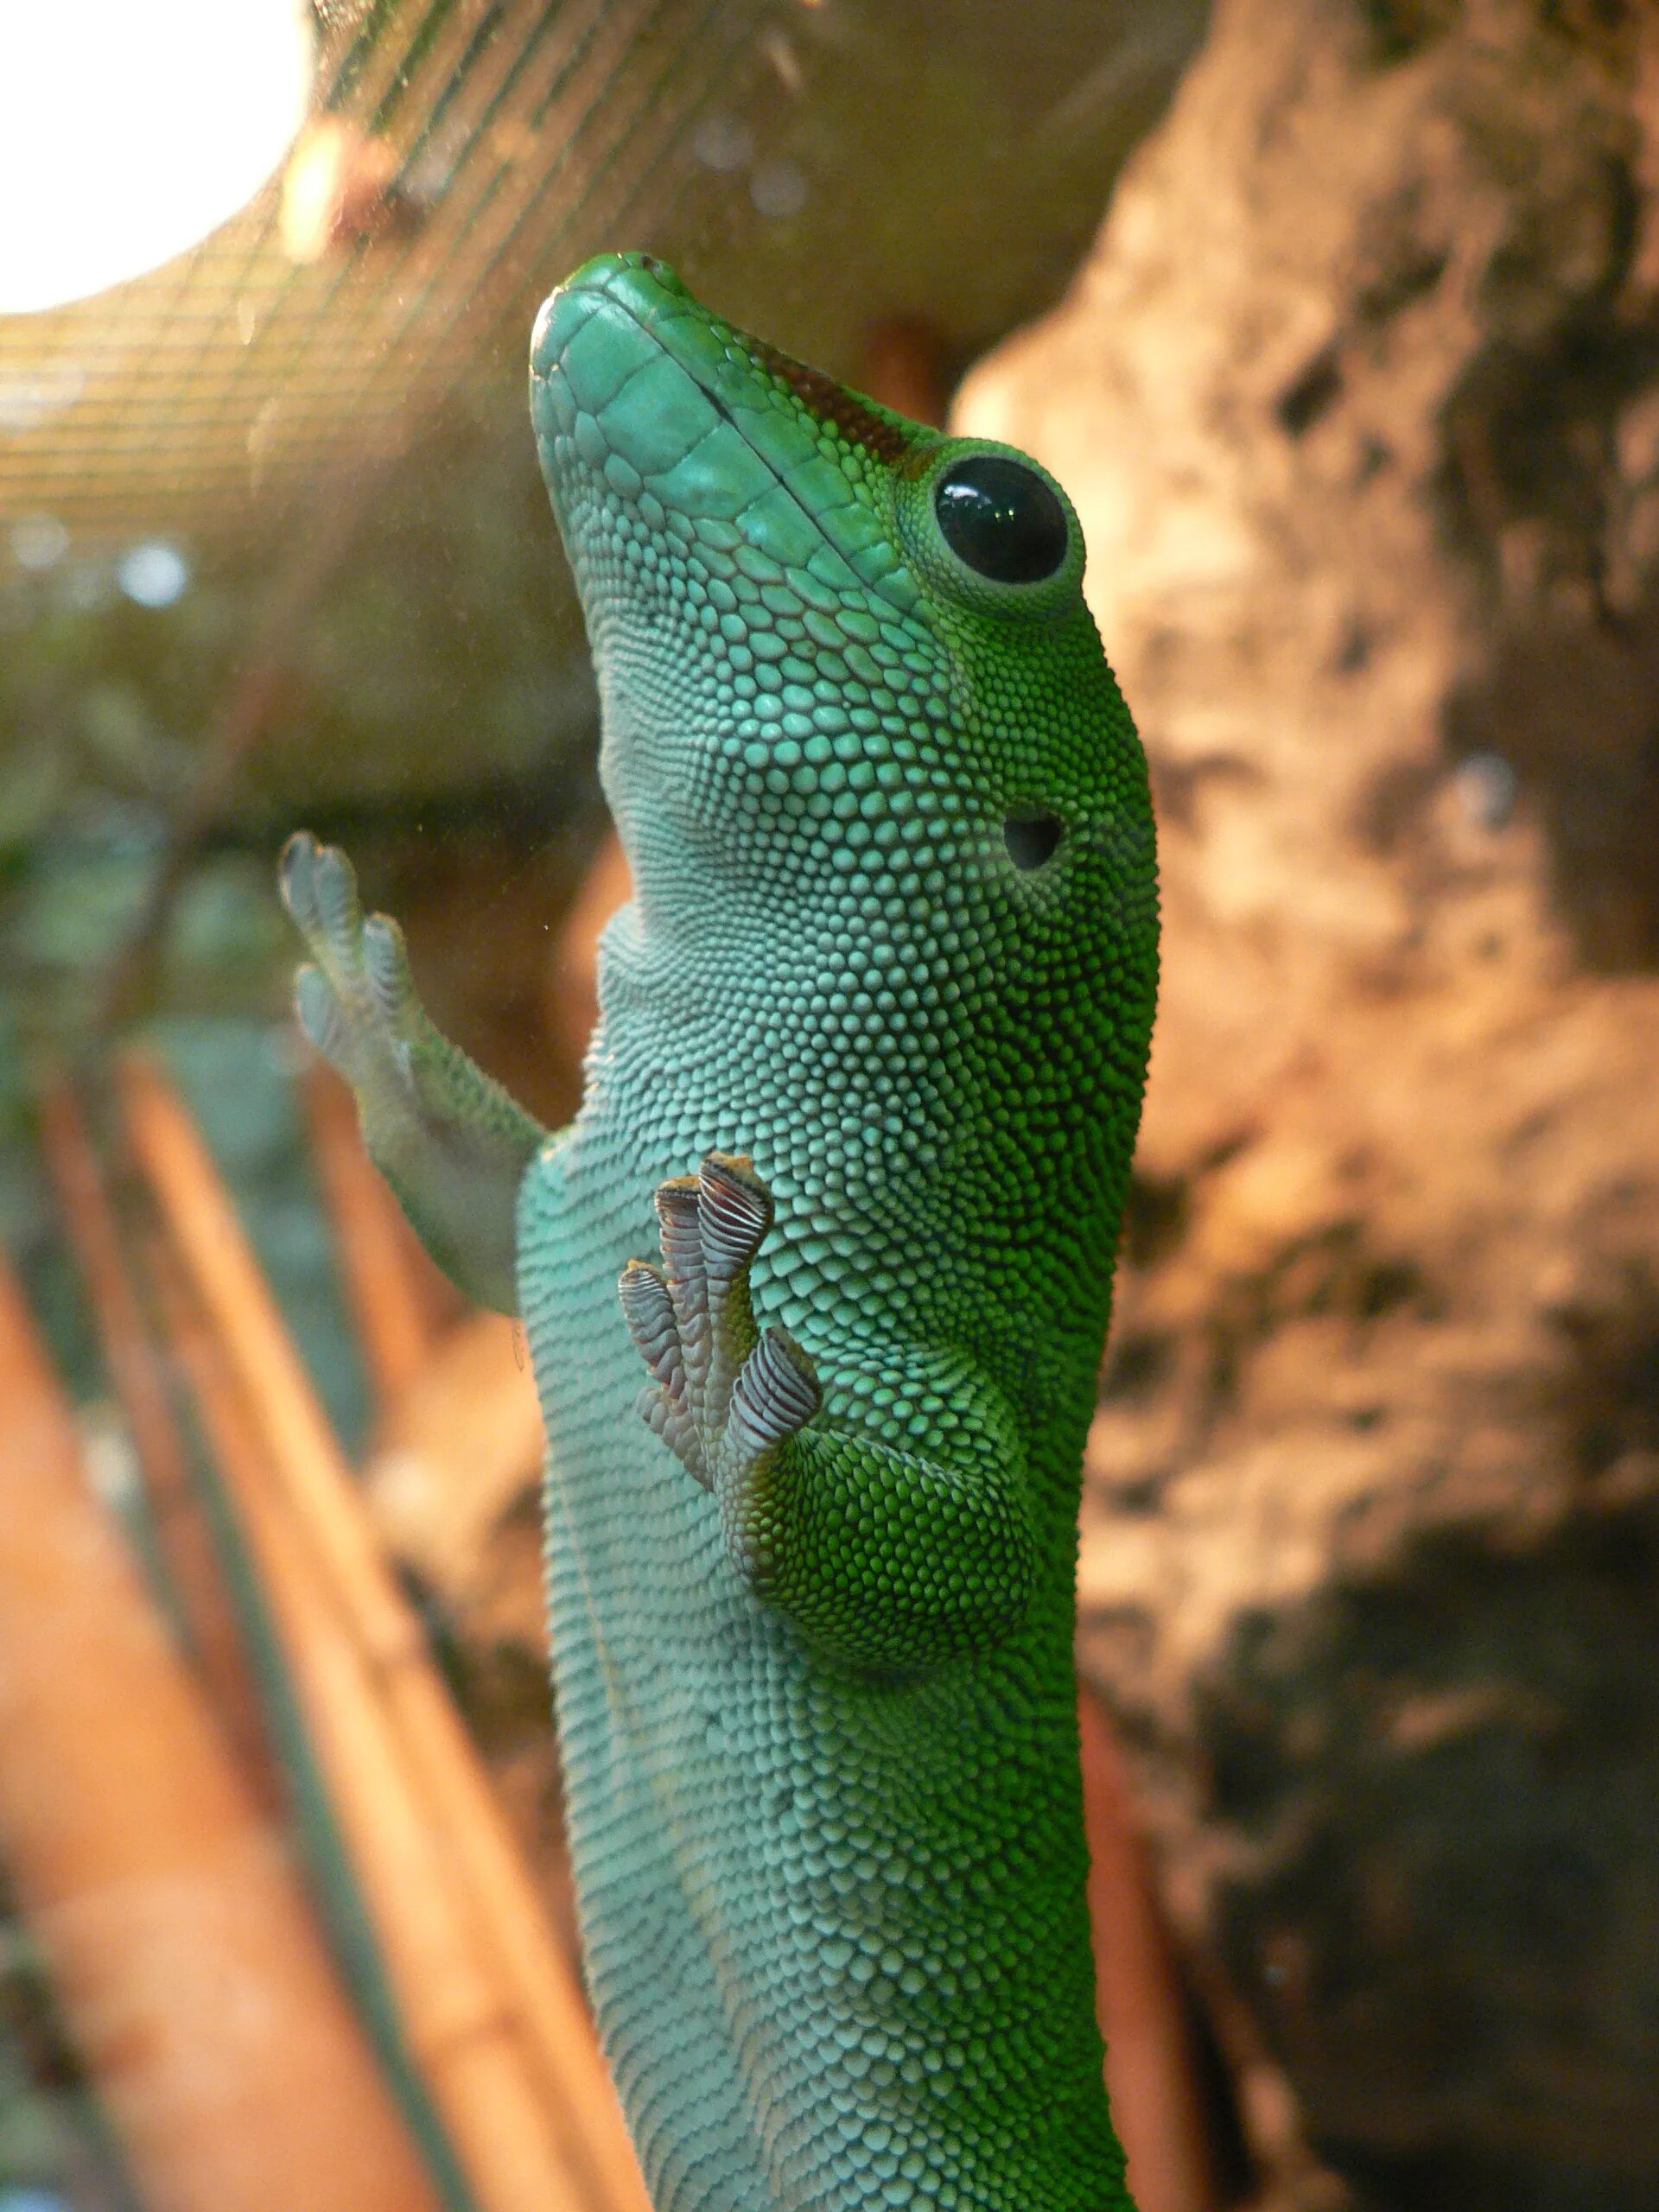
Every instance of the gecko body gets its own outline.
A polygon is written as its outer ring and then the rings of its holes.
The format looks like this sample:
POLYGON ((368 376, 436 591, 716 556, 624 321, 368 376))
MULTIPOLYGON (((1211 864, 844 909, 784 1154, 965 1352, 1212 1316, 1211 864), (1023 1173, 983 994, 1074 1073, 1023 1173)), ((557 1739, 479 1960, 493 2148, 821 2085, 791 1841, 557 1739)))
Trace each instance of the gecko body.
POLYGON ((1063 493, 1024 455, 915 426, 722 324, 648 257, 589 263, 543 307, 531 344, 531 409, 544 472, 584 608, 603 704, 601 772, 636 883, 601 947, 601 1013, 577 1118, 549 1137, 432 1029, 414 995, 394 925, 361 918, 344 859, 301 837, 289 845, 284 888, 315 957, 299 987, 305 1027, 357 1087, 369 1143, 429 1247, 467 1289, 524 1318, 546 1419, 548 1587, 560 1738, 587 1971, 605 2044, 658 2212, 863 2212, 872 2207, 1099 2212, 1128 2204, 1101 2079, 1086 1907, 1071 1651, 1079 1476, 1154 1010, 1155 859, 1143 759, 1083 600, 1081 534, 1063 493))

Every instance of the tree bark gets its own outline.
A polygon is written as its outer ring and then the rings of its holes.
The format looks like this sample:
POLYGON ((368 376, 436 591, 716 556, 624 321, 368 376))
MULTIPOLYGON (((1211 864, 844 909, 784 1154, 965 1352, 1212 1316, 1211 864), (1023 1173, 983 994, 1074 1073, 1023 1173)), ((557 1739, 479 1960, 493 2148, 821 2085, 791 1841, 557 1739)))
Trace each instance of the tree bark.
POLYGON ((1166 976, 1114 1353, 1092 1446, 1084 1566, 1086 1656, 1136 1761, 1172 1912, 1242 2083, 1247 2123, 1279 2202, 1417 2212, 1649 2212, 1659 2196, 1659 14, 1610 0, 1220 0, 1205 49, 1122 182, 1071 296, 969 378, 955 425, 1034 450, 1072 491, 1090 542, 1090 597, 1151 752, 1164 848, 1166 976))

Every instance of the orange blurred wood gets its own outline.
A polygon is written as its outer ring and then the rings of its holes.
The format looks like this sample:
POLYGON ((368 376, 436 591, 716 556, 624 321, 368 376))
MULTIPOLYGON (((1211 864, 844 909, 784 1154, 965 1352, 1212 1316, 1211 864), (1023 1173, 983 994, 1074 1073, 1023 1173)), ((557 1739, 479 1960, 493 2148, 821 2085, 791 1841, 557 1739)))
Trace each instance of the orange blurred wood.
POLYGON ((495 1972, 519 2012, 569 2154, 589 2177, 592 2203, 612 2212, 650 2212, 644 2186, 575 1976, 556 1940, 480 1758, 432 1661, 420 1625, 379 1548, 362 1499, 201 1139, 170 1086, 153 1065, 129 1059, 120 1072, 130 1136, 188 1277, 254 1415, 315 1572, 372 1671, 417 1788, 472 1898, 495 1972))
POLYGON ((1078 1700, 1085 1821, 1090 1858, 1089 1896, 1096 1961, 1097 2014, 1107 2047, 1105 2070, 1116 2129, 1127 2155, 1128 2185, 1141 2212, 1216 2212, 1220 2198, 1210 2131, 1198 2085, 1187 2010, 1170 1942, 1157 1907, 1122 1759, 1107 1716, 1095 1697, 1084 1688, 1078 1700))
POLYGON ((276 1623, 310 1737, 367 1901, 410 2053, 422 2072, 482 2212, 513 2212, 545 2204, 581 2208, 590 2202, 563 2152, 510 1998, 487 1972, 492 1952, 445 1856, 442 1838, 411 1779, 367 1662, 318 1577, 289 1500, 273 1475, 260 1432, 212 1333, 186 1294, 168 1254, 152 1261, 170 1342, 192 1389, 276 1623))
POLYGON ((275 1813, 284 1801, 281 1780, 271 1755, 251 1669, 200 1501, 192 1482, 187 1453, 129 1270, 109 1193, 76 1091, 61 1071, 48 1070, 38 1084, 39 1128, 42 1153, 84 1282, 107 1368, 137 1451, 162 1560, 200 1675, 233 1754, 260 1805, 275 1813))
POLYGON ((346 1084, 326 1064, 314 1058, 305 1066, 300 1086, 344 1285, 377 1410, 383 1416, 419 1374, 442 1324, 454 1310, 456 1300, 416 1241, 388 1185, 372 1165, 361 1138, 355 1103, 346 1084))
POLYGON ((0 1854, 48 1963, 66 2019, 120 2135, 149 2212, 437 2212, 436 2199, 371 2054, 275 1833, 261 1817, 118 1535, 89 1486, 74 1422, 10 1271, 0 1269, 0 1854))

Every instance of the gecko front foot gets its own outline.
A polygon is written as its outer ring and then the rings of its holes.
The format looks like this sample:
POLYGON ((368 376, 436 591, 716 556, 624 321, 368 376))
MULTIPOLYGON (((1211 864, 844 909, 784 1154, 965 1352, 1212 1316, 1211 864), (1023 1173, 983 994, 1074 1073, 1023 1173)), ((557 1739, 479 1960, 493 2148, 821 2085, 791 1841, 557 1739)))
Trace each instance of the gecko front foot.
POLYGON ((470 1297, 505 1312, 516 1311, 514 1210, 524 1171, 546 1131, 433 1026, 415 989, 401 930, 388 917, 362 913, 354 873, 344 853, 302 832, 289 839, 279 866, 282 897, 312 957, 298 974, 295 1001, 307 1038, 353 1088, 365 1143, 430 1254, 470 1297))
POLYGON ((282 898, 312 957, 296 977, 296 1002, 301 1025, 311 1044, 350 1084, 369 1115, 384 1121, 418 1120, 425 1109, 419 1052, 429 1027, 411 981, 402 931, 387 916, 362 913, 354 871, 345 853, 301 831, 289 838, 279 868, 282 898))
POLYGON ((620 1293, 630 1333, 652 1376, 637 1402, 647 1425, 667 1443, 694 1478, 727 1504, 740 1497, 762 1472, 778 1447, 817 1413, 822 1397, 812 1363, 784 1328, 759 1329, 751 1304, 748 1270, 772 1222, 772 1199, 747 1158, 711 1152, 696 1175, 666 1180, 656 1192, 662 1263, 632 1260, 620 1275, 620 1293))
POLYGON ((750 1303, 750 1268, 773 1222, 770 1195, 747 1158, 713 1152, 696 1175, 664 1182, 656 1192, 661 1263, 634 1260, 623 1270, 619 1287, 628 1329, 651 1376, 637 1402, 645 1421, 716 1501, 728 1556, 752 1594, 791 1622, 828 1658, 861 1669, 915 1670, 989 1648, 1023 1615, 1033 1585, 1035 1553, 1021 1446, 1004 1400, 955 1353, 934 1354, 902 1338, 842 1349, 842 1374, 850 1370, 849 1349, 883 1388, 885 1435, 868 1413, 851 1424, 823 1411, 815 1363, 783 1327, 759 1328, 750 1303))

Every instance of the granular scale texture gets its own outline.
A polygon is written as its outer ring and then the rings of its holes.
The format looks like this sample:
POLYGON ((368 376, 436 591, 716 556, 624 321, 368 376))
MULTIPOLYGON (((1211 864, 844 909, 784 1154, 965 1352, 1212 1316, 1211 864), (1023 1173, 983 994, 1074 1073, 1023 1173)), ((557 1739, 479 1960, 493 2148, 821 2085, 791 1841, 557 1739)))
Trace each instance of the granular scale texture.
POLYGON ((588 1970, 606 2044, 658 2212, 853 2212, 871 2207, 1096 2212, 1126 2204, 1094 2019, 1073 1692, 1073 1590, 1081 1455, 1109 1302, 1111 1261, 1143 1080, 1156 977, 1156 869, 1143 760, 1080 594, 1083 545, 1065 495, 1021 455, 911 425, 721 325, 646 257, 590 263, 546 303, 532 342, 531 404, 544 470, 582 594, 604 705, 601 773, 633 868, 636 899, 607 928, 583 1108, 532 1160, 518 1201, 518 1287, 549 1427, 548 1575, 558 1712, 588 1970), (1054 573, 1012 583, 970 569, 939 530, 933 494, 947 469, 979 453, 1015 461, 1065 512, 1067 542, 1054 573))

